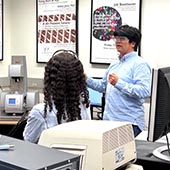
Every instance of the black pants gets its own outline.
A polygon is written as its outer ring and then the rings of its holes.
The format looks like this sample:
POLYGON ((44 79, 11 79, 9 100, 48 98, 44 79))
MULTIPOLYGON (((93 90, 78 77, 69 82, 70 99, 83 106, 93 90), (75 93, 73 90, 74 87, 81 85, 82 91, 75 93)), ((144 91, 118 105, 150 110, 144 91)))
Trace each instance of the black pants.
POLYGON ((141 133, 141 132, 140 128, 136 125, 132 125, 134 133, 134 135, 135 137, 141 133))

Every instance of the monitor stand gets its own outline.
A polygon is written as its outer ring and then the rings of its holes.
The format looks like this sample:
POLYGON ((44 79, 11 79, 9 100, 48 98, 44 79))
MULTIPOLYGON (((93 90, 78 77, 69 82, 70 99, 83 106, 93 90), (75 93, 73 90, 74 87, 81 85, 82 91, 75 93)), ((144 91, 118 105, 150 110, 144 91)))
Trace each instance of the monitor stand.
POLYGON ((170 154, 166 152, 168 152, 168 147, 166 146, 162 146, 157 148, 153 151, 153 155, 158 158, 162 160, 164 160, 170 162, 170 155, 167 154, 170 154))

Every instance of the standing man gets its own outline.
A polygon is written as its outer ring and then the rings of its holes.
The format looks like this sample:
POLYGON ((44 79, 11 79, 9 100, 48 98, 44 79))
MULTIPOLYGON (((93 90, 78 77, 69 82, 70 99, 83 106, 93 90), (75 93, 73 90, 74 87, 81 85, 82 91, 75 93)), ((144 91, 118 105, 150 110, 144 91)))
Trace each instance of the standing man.
POLYGON ((100 92, 105 92, 105 108, 103 116, 103 120, 124 121, 132 123, 133 128, 135 137, 143 130, 145 125, 144 116, 144 108, 143 104, 146 98, 150 96, 151 82, 151 69, 149 65, 142 57, 138 56, 137 49, 140 43, 141 39, 141 32, 136 28, 131 26, 125 25, 121 25, 123 26, 118 27, 113 34, 116 48, 119 53, 119 60, 114 62, 110 64, 104 75, 102 80, 95 80, 87 76, 87 83, 89 87, 100 92))

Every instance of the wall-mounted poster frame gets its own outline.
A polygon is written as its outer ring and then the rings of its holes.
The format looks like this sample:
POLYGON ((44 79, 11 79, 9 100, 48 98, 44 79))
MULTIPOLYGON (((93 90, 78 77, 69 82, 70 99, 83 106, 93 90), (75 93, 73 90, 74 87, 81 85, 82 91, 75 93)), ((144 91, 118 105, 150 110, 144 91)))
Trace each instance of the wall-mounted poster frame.
POLYGON ((46 63, 51 57, 54 52, 61 49, 70 50, 74 51, 74 52, 78 53, 78 0, 36 0, 37 22, 37 63, 46 63))
MULTIPOLYGON (((140 29, 141 25, 141 1, 143 0, 116 0, 112 1, 100 0, 92 0, 91 17, 91 25, 90 46, 90 63, 93 64, 109 64, 114 61, 118 59, 118 53, 115 46, 115 42, 113 40, 113 33, 116 27, 126 24, 133 26, 140 29)), ((140 49, 138 49, 139 54, 140 56, 140 49)))
POLYGON ((3 0, 0 0, 0 61, 4 60, 3 59, 3 0))

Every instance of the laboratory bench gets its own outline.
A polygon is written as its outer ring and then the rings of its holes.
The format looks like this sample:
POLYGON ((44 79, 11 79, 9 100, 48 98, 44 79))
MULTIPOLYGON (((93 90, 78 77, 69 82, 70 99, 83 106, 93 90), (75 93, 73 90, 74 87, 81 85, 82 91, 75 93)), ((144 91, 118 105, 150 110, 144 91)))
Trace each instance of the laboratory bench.
POLYGON ((17 116, 13 115, 15 116, 11 115, 3 115, 0 111, 0 134, 7 135, 18 122, 20 120, 21 116, 17 116))

